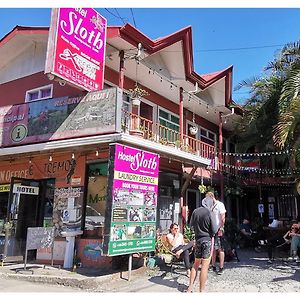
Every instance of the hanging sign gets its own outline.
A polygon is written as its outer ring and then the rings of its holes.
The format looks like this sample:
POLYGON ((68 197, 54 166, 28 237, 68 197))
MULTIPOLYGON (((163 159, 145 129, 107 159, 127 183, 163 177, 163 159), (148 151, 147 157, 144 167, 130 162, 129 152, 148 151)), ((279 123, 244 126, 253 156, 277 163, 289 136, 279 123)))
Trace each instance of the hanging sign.
POLYGON ((27 186, 16 184, 13 187, 13 193, 26 194, 34 195, 38 195, 39 193, 39 187, 29 186, 27 186))
POLYGON ((52 10, 51 23, 48 42, 47 56, 45 69, 45 73, 49 73, 56 76, 85 90, 90 91, 97 91, 103 89, 104 80, 105 51, 106 40, 107 22, 97 11, 91 8, 56 8, 52 10))
POLYGON ((264 214, 264 204, 258 204, 258 212, 262 214, 263 212, 264 214))

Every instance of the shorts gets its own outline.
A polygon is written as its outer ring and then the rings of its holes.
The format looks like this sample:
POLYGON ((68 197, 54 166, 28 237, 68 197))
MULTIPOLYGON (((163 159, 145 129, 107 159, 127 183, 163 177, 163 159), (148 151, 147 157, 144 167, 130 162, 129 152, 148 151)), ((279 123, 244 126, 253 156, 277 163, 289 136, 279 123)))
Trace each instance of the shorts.
POLYGON ((196 241, 195 250, 195 258, 199 258, 206 259, 210 258, 212 246, 212 244, 210 240, 208 241, 204 241, 200 242, 199 240, 196 241))
POLYGON ((215 235, 214 240, 214 250, 224 250, 224 240, 222 236, 219 236, 215 235))

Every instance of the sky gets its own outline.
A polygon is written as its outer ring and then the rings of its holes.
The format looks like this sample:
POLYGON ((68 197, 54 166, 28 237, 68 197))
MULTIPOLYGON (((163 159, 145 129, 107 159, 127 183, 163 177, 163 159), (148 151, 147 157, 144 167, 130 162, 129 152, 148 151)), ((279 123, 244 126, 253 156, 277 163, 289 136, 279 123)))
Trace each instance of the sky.
MULTIPOLYGON (((199 75, 219 71, 233 65, 233 100, 242 105, 248 97, 248 91, 243 89, 235 91, 234 89, 241 81, 263 75, 263 69, 268 63, 273 60, 277 52, 287 43, 297 41, 300 36, 300 8, 219 8, 215 7, 211 8, 134 8, 118 7, 98 8, 92 5, 107 21, 108 25, 122 25, 128 22, 135 26, 146 35, 153 39, 169 35, 188 26, 192 26, 194 69, 199 75)), ((30 7, 20 8, 16 7, 12 8, 0 7, 0 34, 1 38, 17 25, 30 26, 50 26, 51 9, 30 7)))

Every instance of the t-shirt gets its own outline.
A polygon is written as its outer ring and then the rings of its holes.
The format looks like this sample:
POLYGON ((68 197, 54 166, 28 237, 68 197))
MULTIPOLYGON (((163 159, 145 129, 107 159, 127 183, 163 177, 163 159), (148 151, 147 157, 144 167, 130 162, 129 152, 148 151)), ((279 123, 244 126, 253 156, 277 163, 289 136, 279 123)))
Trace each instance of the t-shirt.
POLYGON ((202 205, 210 210, 214 213, 215 217, 215 221, 218 227, 220 227, 221 219, 220 215, 226 213, 226 210, 224 205, 221 201, 215 200, 215 204, 213 200, 213 199, 209 197, 205 197, 202 201, 202 205))
POLYGON ((190 227, 194 230, 195 234, 195 239, 200 241, 205 240, 210 240, 213 235, 217 232, 218 228, 215 222, 215 218, 212 212, 207 209, 207 208, 203 207, 199 207, 193 211, 190 221, 190 227))
MULTIPOLYGON (((178 246, 183 245, 184 240, 183 237, 182 233, 178 233, 178 237, 176 238, 175 243, 172 247, 172 245, 170 245, 171 250, 173 250, 177 248, 178 246)), ((172 233, 168 233, 167 236, 170 241, 173 241, 175 238, 172 233)))

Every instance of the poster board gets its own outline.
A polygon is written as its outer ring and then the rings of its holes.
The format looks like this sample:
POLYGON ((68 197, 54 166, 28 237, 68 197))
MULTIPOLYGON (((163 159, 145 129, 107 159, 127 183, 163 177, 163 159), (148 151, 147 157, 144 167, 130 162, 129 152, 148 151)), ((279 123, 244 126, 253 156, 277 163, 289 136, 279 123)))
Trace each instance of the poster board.
POLYGON ((26 269, 27 260, 27 256, 28 250, 33 250, 41 248, 51 248, 51 263, 53 266, 53 257, 54 235, 54 227, 51 228, 47 227, 28 227, 27 231, 26 248, 25 256, 24 269, 26 269))
POLYGON ((110 144, 110 151, 109 173, 108 184, 108 195, 105 222, 105 227, 104 252, 111 256, 127 254, 139 252, 147 252, 154 251, 156 240, 156 228, 157 206, 159 163, 159 156, 158 154, 119 144, 110 144))

